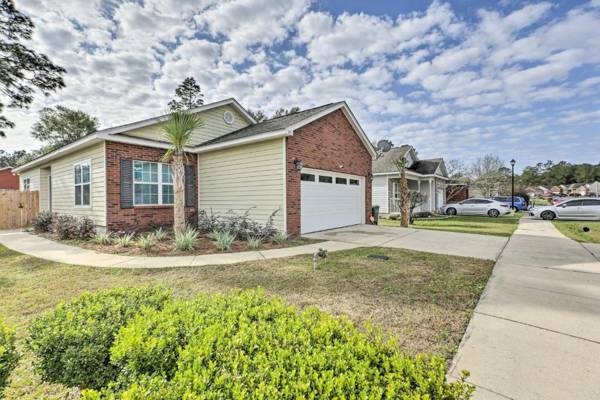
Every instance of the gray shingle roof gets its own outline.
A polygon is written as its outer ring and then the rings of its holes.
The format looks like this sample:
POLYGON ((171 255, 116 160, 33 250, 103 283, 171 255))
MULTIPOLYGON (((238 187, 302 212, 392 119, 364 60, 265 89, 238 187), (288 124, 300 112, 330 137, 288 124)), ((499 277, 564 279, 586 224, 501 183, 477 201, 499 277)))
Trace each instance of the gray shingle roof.
POLYGON ((419 160, 414 163, 409 169, 414 171, 420 174, 434 174, 439 166, 443 159, 437 158, 438 159, 419 160))
POLYGON ((377 173, 396 172, 397 168, 395 164, 396 160, 397 160, 405 156, 407 152, 412 148, 408 145, 402 145, 402 146, 393 148, 386 152, 381 155, 378 159, 373 161, 373 173, 377 173))
POLYGON ((245 138, 260 134, 281 130, 292 126, 322 111, 340 103, 330 103, 328 104, 305 110, 279 117, 269 119, 256 124, 245 127, 227 134, 205 142, 204 142, 198 146, 202 146, 226 142, 233 140, 245 138))

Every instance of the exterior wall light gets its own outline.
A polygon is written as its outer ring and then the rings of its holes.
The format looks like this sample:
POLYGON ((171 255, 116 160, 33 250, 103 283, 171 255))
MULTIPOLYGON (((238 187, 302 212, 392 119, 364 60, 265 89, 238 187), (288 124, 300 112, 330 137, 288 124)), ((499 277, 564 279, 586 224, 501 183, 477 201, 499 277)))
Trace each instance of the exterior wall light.
POLYGON ((297 171, 299 171, 303 168, 303 164, 302 161, 296 158, 293 161, 294 166, 297 171))

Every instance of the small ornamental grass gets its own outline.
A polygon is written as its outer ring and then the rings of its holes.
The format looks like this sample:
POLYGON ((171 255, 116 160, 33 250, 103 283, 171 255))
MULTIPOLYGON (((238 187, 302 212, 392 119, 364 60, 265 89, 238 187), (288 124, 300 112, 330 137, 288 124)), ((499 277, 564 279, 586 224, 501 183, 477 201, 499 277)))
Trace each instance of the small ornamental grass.
POLYGON ((213 239, 215 243, 217 250, 222 251, 227 251, 231 249, 231 247, 235 240, 235 235, 229 232, 225 231, 216 232, 213 239))
POLYGON ((199 233, 194 227, 188 226, 186 229, 180 232, 175 232, 175 249, 179 251, 189 251, 193 250, 196 243, 198 239, 199 233))
POLYGON ((154 234, 147 234, 139 237, 137 241, 137 245, 144 251, 146 252, 150 252, 155 246, 157 242, 156 238, 155 238, 154 234))
POLYGON ((9 378, 12 371, 16 366, 21 355, 16 351, 16 340, 15 331, 4 324, 2 320, 0 320, 0 399, 3 397, 2 393, 9 382, 9 378))
POLYGON ((260 291, 246 291, 220 295, 202 295, 191 301, 176 300, 168 303, 162 310, 145 309, 118 333, 111 351, 111 361, 121 373, 116 381, 99 391, 87 390, 83 392, 83 400, 117 399, 175 400, 180 399, 278 399, 284 398, 325 399, 433 399, 458 400, 470 398, 473 389, 462 378, 452 384, 446 381, 446 362, 441 358, 422 355, 415 357, 406 356, 397 347, 397 341, 387 340, 373 329, 361 333, 348 319, 330 316, 312 307, 302 311, 295 307, 285 305, 281 300, 268 298, 260 291))
POLYGON ((133 243, 135 236, 133 233, 129 233, 123 235, 116 238, 115 241, 118 245, 125 248, 130 247, 133 243))
POLYGON ((113 241, 112 235, 109 233, 99 233, 92 236, 91 241, 94 243, 101 245, 110 245, 113 241))
POLYGON ((261 247, 262 241, 260 238, 256 237, 249 237, 247 241, 249 250, 250 249, 255 250, 261 247))
POLYGON ((154 231, 153 234, 154 238, 159 242, 167 240, 169 235, 168 232, 161 227, 160 227, 154 231))
POLYGON ((49 312, 35 319, 29 327, 30 335, 27 341, 28 347, 36 357, 34 363, 35 369, 46 382, 60 383, 70 387, 91 388, 101 388, 117 378, 119 370, 110 361, 110 350, 117 332, 134 316, 142 309, 159 309, 171 296, 171 291, 158 287, 141 287, 116 289, 95 293, 85 293, 69 303, 61 303, 49 312))
POLYGON ((272 241, 278 244, 283 244, 287 242, 288 240, 288 236, 286 233, 282 232, 278 232, 273 236, 272 241))

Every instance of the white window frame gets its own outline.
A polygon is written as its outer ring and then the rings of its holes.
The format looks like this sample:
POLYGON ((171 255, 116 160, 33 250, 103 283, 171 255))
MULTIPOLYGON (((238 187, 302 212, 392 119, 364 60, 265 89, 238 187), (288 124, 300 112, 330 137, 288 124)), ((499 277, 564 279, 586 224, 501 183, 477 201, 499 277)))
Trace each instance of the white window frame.
POLYGON ((30 191, 31 185, 31 178, 27 177, 28 178, 23 178, 23 191, 30 191))
POLYGON ((83 160, 73 164, 73 201, 74 207, 79 208, 92 208, 92 194, 93 196, 92 187, 92 167, 91 160, 83 160), (76 204, 76 192, 75 188, 78 186, 82 186, 81 193, 81 199, 83 203, 83 186, 89 185, 90 189, 89 204, 76 204), (81 167, 85 165, 89 167, 89 182, 85 182, 76 183, 75 171, 77 166, 81 167))
POLYGON ((135 207, 154 206, 174 206, 174 198, 172 203, 163 203, 163 185, 168 185, 173 186, 173 194, 174 192, 174 176, 172 183, 163 183, 163 175, 162 170, 164 165, 170 166, 172 171, 172 165, 168 163, 155 162, 143 160, 133 160, 133 203, 135 207), (159 166, 157 171, 158 177, 158 182, 151 182, 137 181, 135 178, 135 162, 155 164, 159 166), (158 203, 140 203, 142 204, 136 202, 136 192, 135 188, 136 184, 153 185, 158 185, 158 203))

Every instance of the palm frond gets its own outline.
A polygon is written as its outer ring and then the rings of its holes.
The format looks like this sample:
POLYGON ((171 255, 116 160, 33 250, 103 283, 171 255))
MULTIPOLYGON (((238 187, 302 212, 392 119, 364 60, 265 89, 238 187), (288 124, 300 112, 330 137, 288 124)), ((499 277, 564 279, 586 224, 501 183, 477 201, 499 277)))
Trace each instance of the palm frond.
POLYGON ((167 160, 177 153, 183 153, 185 147, 189 144, 194 130, 202 126, 203 124, 202 120, 195 114, 184 111, 179 111, 171 114, 168 120, 162 124, 161 128, 164 133, 164 137, 171 146, 162 159, 167 160))

